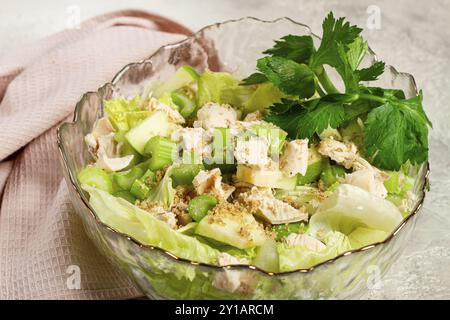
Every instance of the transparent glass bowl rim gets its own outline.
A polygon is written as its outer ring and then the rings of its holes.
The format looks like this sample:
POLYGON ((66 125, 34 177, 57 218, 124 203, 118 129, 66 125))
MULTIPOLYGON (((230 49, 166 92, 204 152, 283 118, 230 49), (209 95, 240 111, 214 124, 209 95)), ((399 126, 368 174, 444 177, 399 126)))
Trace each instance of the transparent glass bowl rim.
MULTIPOLYGON (((304 24, 295 21, 287 17, 283 17, 273 20, 264 20, 253 17, 245 17, 238 19, 232 19, 220 23, 216 23, 206 26, 183 40, 165 45, 161 47, 150 56, 142 61, 129 63, 122 68, 113 78, 110 82, 103 85, 95 92, 85 92, 75 106, 73 121, 64 123, 57 128, 57 141, 59 153, 62 160, 63 168, 68 174, 70 181, 70 186, 81 200, 95 220, 100 226, 124 238, 145 250, 156 250, 177 262, 214 269, 240 270, 247 269, 255 270, 270 276, 279 276, 294 273, 310 273, 324 265, 330 264, 343 257, 357 253, 367 251, 375 247, 380 246, 392 241, 405 225, 410 222, 415 215, 419 213, 425 198, 426 189, 428 184, 429 169, 429 162, 424 163, 419 179, 419 183, 421 183, 419 199, 416 205, 409 215, 405 218, 385 240, 356 249, 347 251, 331 259, 324 261, 309 268, 295 270, 283 272, 268 272, 252 265, 233 265, 221 266, 188 260, 177 256, 159 247, 142 243, 130 236, 114 229, 102 222, 91 207, 85 195, 76 182, 76 178, 69 168, 65 149, 61 132, 65 126, 74 125, 81 121, 80 114, 84 99, 89 95, 99 93, 105 86, 114 85, 124 72, 134 65, 150 63, 153 57, 159 54, 160 51, 167 48, 176 47, 195 38, 200 34, 210 28, 216 28, 224 24, 236 23, 245 20, 252 20, 257 22, 270 24, 285 20, 303 27, 307 29, 313 37, 320 38, 312 32, 310 27, 304 24)), ((411 74, 397 71, 393 66, 386 65, 394 75, 399 75, 409 78, 416 92, 418 91, 414 78, 411 74)), ((369 46, 370 52, 376 60, 378 60, 376 55, 369 46)))

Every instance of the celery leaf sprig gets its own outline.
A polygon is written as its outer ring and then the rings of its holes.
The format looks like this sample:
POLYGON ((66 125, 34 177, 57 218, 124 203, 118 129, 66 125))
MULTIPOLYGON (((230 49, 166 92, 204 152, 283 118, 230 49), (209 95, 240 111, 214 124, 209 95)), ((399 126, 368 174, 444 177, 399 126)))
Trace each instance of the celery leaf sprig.
POLYGON ((253 85, 269 81, 279 88, 288 98, 272 106, 265 120, 273 123, 288 132, 290 138, 311 138, 328 128, 339 128, 357 117, 365 118, 364 133, 364 151, 373 164, 383 169, 398 170, 402 164, 408 161, 415 165, 428 159, 428 128, 431 124, 422 107, 422 91, 417 96, 407 99, 401 90, 386 89, 366 85, 371 81, 375 81, 383 74, 385 66, 384 62, 378 61, 366 68, 359 68, 368 50, 368 46, 361 36, 361 29, 342 18, 337 19, 330 12, 322 24, 323 32, 320 44, 316 50, 311 36, 288 35, 276 41, 273 47, 263 52, 267 55, 257 60, 257 71, 242 81, 241 85, 253 85), (324 66, 332 67, 341 78, 345 88, 344 92, 339 91, 328 75, 324 66))

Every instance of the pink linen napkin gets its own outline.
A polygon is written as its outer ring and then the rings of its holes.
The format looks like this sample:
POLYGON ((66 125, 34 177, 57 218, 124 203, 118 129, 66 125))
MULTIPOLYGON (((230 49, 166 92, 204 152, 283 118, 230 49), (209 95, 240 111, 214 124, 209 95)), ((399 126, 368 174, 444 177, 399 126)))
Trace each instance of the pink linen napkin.
POLYGON ((162 45, 180 40, 191 31, 174 22, 142 11, 128 10, 111 13, 91 19, 81 25, 80 29, 66 30, 32 45, 10 53, 0 58, 0 299, 113 299, 137 297, 143 295, 125 276, 103 258, 85 234, 80 220, 72 208, 59 164, 56 143, 56 126, 65 120, 71 120, 73 110, 77 101, 84 92, 94 90, 112 79, 113 75, 127 63, 144 59, 162 45))

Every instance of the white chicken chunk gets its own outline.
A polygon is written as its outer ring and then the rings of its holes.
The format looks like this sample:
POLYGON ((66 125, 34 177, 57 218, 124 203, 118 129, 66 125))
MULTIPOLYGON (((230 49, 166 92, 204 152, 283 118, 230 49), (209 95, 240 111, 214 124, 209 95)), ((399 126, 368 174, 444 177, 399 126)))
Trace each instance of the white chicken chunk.
POLYGON ((323 139, 319 146, 319 152, 323 155, 330 157, 333 160, 342 165, 347 169, 352 169, 355 171, 350 174, 346 174, 344 182, 359 187, 373 194, 383 198, 387 197, 387 191, 384 186, 384 182, 388 177, 385 173, 373 166, 366 160, 358 154, 356 146, 352 143, 346 143, 335 140, 331 138, 323 139))
POLYGON ((248 140, 243 138, 238 138, 236 142, 236 147, 234 151, 234 155, 238 164, 243 164, 256 166, 261 168, 267 165, 270 160, 268 154, 269 148, 269 144, 266 138, 259 137, 250 137, 248 140))
POLYGON ((270 188, 261 188, 253 187, 250 192, 243 195, 242 198, 252 209, 253 213, 259 216, 272 224, 281 224, 308 220, 308 214, 306 210, 296 209, 287 203, 275 198, 270 188))
POLYGON ((345 175, 344 182, 361 188, 367 191, 372 194, 373 194, 382 198, 386 198, 388 192, 385 187, 382 179, 377 179, 377 173, 372 169, 363 169, 352 172, 354 173, 345 175))
POLYGON ((236 265, 246 265, 250 264, 250 261, 248 259, 244 258, 238 258, 227 253, 223 252, 220 252, 218 256, 218 262, 219 266, 236 265))
MULTIPOLYGON (((253 287, 255 283, 255 279, 250 272, 245 272, 234 270, 229 270, 225 269, 217 274, 214 279, 213 284, 214 287, 224 290, 228 292, 244 292, 248 290, 253 287)), ((218 260, 219 266, 236 265, 246 265, 250 264, 250 261, 244 258, 237 258, 226 253, 219 253, 218 260)))
POLYGON ((235 109, 228 105, 222 105, 215 103, 207 103, 200 108, 197 112, 197 121, 194 122, 193 127, 202 127, 207 130, 211 128, 219 127, 226 128, 230 127, 231 124, 237 121, 237 114, 235 109))
POLYGON ((322 243, 322 242, 311 236, 305 234, 301 234, 291 233, 286 237, 282 240, 289 246, 292 247, 297 246, 301 246, 313 251, 318 252, 322 251, 322 250, 326 249, 326 245, 322 243))
POLYGON ((298 139, 286 143, 286 145, 280 160, 281 169, 284 173, 290 177, 292 177, 299 173, 305 175, 307 170, 308 162, 308 139, 298 139))
POLYGON ((176 124, 184 124, 185 120, 183 116, 176 110, 152 97, 149 101, 148 105, 148 109, 151 111, 155 111, 159 110, 164 112, 167 114, 169 121, 170 121, 176 124))
POLYGON ((176 229, 177 227, 177 220, 175 214, 170 211, 168 211, 162 207, 161 206, 157 206, 152 208, 149 211, 147 211, 158 219, 168 224, 172 229, 176 229))
POLYGON ((104 117, 97 120, 91 133, 85 136, 85 141, 91 154, 96 161, 94 166, 110 171, 118 171, 123 169, 129 165, 133 158, 133 155, 121 157, 120 152, 121 144, 116 142, 114 139, 115 131, 108 118, 104 117))
POLYGON ((222 178, 221 173, 219 168, 216 168, 209 171, 202 170, 194 177, 193 181, 193 185, 198 195, 209 193, 213 194, 217 196, 226 200, 234 191, 235 187, 229 185, 222 182, 222 178))
POLYGON ((332 138, 326 138, 320 142, 319 148, 318 150, 321 154, 330 158, 343 166, 347 169, 351 169, 358 170, 372 167, 369 162, 362 157, 357 153, 357 148, 355 144, 351 143, 346 143, 338 141, 332 138))
POLYGON ((192 152, 203 157, 210 157, 211 152, 212 152, 210 143, 212 136, 207 131, 200 127, 198 128, 180 128, 174 131, 171 135, 171 140, 180 143, 183 150, 187 152, 192 152))

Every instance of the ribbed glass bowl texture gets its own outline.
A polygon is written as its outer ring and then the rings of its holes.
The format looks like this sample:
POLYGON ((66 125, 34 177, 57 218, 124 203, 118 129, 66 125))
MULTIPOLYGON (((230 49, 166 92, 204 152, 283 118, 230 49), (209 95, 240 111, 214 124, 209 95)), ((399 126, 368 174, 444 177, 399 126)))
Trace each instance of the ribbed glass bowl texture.
MULTIPOLYGON (((413 231, 425 194, 428 172, 428 163, 413 169, 416 180, 414 191, 417 197, 417 202, 412 212, 384 242, 351 251, 309 269, 274 274, 264 272, 252 266, 218 267, 180 259, 162 249, 141 244, 133 238, 116 231, 101 222, 90 207, 87 194, 82 191, 76 178, 77 173, 91 160, 83 137, 92 130, 95 120, 103 116, 103 100, 119 96, 130 97, 140 94, 149 82, 164 80, 182 65, 188 64, 200 70, 228 71, 241 78, 255 71, 256 60, 262 56, 262 52, 273 45, 273 41, 287 34, 313 35, 308 27, 286 18, 269 21, 262 21, 251 17, 210 25, 183 41, 163 47, 144 61, 127 65, 108 83, 95 92, 87 92, 76 105, 73 123, 64 123, 58 130, 58 143, 64 175, 68 185, 74 209, 82 219, 87 234, 106 257, 125 272, 149 298, 166 299, 283 299, 358 298, 379 280, 398 257, 413 231), (239 279, 240 286, 223 289, 224 277, 239 279)), ((388 65, 384 74, 374 85, 405 90, 406 96, 413 96, 417 92, 413 77, 408 74, 398 72, 388 65)), ((368 64, 377 59, 371 50, 363 63, 368 64)))

